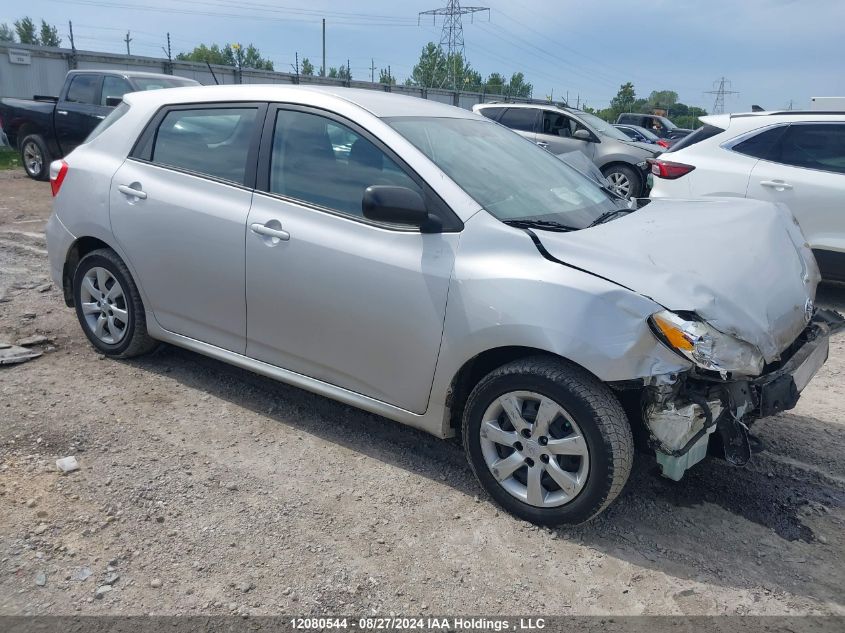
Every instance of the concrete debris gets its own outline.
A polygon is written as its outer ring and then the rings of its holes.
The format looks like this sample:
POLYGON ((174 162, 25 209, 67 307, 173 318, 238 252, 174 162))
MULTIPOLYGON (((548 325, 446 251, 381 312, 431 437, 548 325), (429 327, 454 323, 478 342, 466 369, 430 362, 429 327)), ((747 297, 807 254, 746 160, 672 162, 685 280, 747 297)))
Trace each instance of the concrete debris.
POLYGON ((19 340, 15 343, 22 347, 28 347, 45 344, 51 342, 51 340, 49 337, 42 335, 33 335, 19 340))
POLYGON ((42 355, 41 351, 32 350, 27 348, 6 343, 0 343, 0 365, 9 365, 29 361, 42 355))
POLYGON ((40 587, 46 586, 47 579, 46 575, 43 571, 36 573, 35 580, 35 584, 40 587))
POLYGON ((62 458, 56 461, 56 465, 58 469, 64 473, 69 473, 75 471, 79 469, 79 464, 75 456, 67 456, 69 457, 62 458))

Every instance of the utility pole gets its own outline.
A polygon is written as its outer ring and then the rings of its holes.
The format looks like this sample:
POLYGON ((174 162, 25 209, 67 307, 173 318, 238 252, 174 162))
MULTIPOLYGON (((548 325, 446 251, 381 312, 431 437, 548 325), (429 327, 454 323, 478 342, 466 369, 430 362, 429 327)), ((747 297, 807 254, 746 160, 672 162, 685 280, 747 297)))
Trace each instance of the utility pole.
POLYGON ((322 61, 321 76, 325 77, 327 75, 326 60, 326 20, 322 18, 322 61))
POLYGON ((371 58, 371 83, 375 83, 374 76, 375 67, 373 58, 371 58))
POLYGON ((170 32, 167 32, 167 45, 166 50, 163 46, 162 49, 166 55, 168 60, 165 64, 165 73, 172 75, 173 73, 170 32))
POLYGON ((465 58, 465 52, 462 21, 462 15, 470 15, 472 22, 475 13, 486 11, 490 20, 490 9, 486 7, 475 6, 469 7, 461 7, 459 0, 449 0, 446 7, 419 12, 418 17, 418 26, 422 15, 432 15, 434 25, 438 16, 444 17, 439 46, 445 60, 451 60, 452 64, 448 68, 440 87, 448 85, 454 90, 458 91, 458 77, 457 66, 459 62, 459 55, 462 62, 465 58))
POLYGON ((295 53, 295 58, 296 62, 294 67, 293 68, 295 72, 295 76, 294 83, 296 84, 300 84, 299 69, 298 52, 295 53))
POLYGON ((71 45, 71 55, 69 61, 69 66, 71 70, 76 69, 77 67, 77 61, 76 50, 73 32, 72 21, 69 21, 69 37, 71 45))
POLYGON ((127 55, 131 55, 130 48, 130 43, 132 40, 132 38, 130 38, 130 33, 128 30, 124 39, 126 46, 127 55))
POLYGON ((714 89, 710 91, 706 91, 705 94, 715 95, 713 110, 712 114, 720 114, 724 113, 725 99, 725 95, 736 95, 740 93, 732 90, 731 82, 723 76, 719 79, 713 82, 714 89))
POLYGON ((350 61, 348 58, 347 60, 347 87, 351 86, 351 78, 352 80, 351 73, 350 61))
POLYGON ((580 109, 580 93, 578 93, 577 100, 577 102, 576 109, 580 109))

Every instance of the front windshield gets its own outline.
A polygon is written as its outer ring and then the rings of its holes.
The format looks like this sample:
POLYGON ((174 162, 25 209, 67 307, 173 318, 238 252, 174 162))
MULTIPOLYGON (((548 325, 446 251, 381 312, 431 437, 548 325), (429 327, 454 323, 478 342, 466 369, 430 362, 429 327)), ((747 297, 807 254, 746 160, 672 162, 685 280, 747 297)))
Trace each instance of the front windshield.
POLYGON ((502 221, 540 220, 557 223, 571 229, 585 229, 603 214, 620 208, 619 202, 609 196, 603 189, 550 153, 506 128, 487 120, 464 118, 397 117, 386 119, 387 123, 419 149, 487 211, 502 221))
POLYGON ((577 116, 583 120, 595 129, 601 135, 616 139, 630 142, 631 139, 611 124, 596 116, 585 112, 578 112, 577 116))

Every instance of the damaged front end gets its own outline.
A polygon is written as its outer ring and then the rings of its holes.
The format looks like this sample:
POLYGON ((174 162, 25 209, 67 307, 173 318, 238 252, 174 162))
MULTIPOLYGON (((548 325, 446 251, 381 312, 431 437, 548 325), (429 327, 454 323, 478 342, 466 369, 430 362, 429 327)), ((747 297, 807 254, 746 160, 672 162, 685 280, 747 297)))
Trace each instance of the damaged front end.
POLYGON ((782 352, 777 362, 766 365, 752 376, 731 371, 699 361, 696 366, 688 371, 652 377, 641 391, 640 410, 643 422, 664 476, 679 481, 686 470, 704 458, 715 446, 729 463, 739 466, 746 464, 752 455, 748 429, 755 420, 791 409, 796 405, 800 393, 827 359, 830 333, 845 327, 845 321, 836 311, 816 310, 811 320, 795 341, 782 352), (718 439, 711 444, 715 432, 718 439))

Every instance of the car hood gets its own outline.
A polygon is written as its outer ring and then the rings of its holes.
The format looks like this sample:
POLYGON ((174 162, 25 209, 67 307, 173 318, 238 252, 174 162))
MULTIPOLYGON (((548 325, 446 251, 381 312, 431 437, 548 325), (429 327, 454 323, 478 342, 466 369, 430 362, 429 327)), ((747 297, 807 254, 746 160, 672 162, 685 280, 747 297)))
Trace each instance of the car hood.
POLYGON ((794 218, 786 207, 760 201, 737 199, 710 199, 706 200, 655 200, 639 210, 596 227, 568 233, 556 233, 538 230, 534 232, 544 248, 555 259, 612 281, 650 298, 669 310, 694 312, 716 328, 757 346, 768 363, 777 360, 784 349, 793 342, 806 326, 819 278, 819 272, 811 252, 794 218))
POLYGON ((619 142, 631 147, 644 151, 644 158, 652 157, 661 152, 664 149, 658 145, 649 143, 639 142, 631 140, 614 139, 619 142))

